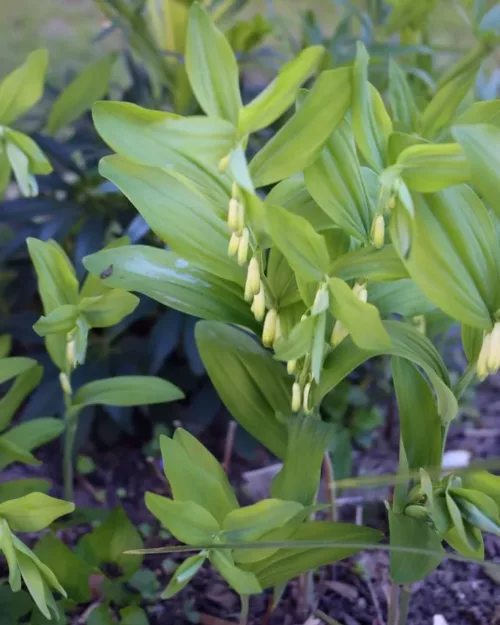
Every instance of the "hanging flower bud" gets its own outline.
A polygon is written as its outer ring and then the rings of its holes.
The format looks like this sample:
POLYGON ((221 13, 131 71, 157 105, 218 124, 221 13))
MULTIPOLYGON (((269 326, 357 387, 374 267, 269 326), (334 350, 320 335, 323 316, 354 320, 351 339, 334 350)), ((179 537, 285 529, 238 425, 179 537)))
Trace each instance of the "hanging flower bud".
POLYGON ((226 170, 229 164, 230 157, 229 154, 220 159, 218 163, 218 168, 220 172, 222 172, 226 170))
POLYGON ((261 283, 258 294, 254 296, 253 301, 251 308, 252 313, 253 313, 256 320, 260 322, 264 319, 266 307, 265 309, 265 296, 263 286, 261 283))
POLYGON ((384 246, 385 234, 385 223, 384 218, 382 214, 378 214, 373 221, 370 235, 372 243, 375 248, 379 249, 384 246))
POLYGON ((235 256, 238 252, 241 240, 240 236, 233 232, 231 236, 230 241, 228 247, 228 255, 232 257, 233 256, 235 256))
POLYGON ((60 383, 63 390, 64 394, 68 395, 72 395, 72 390, 71 386, 70 381, 66 373, 60 372, 59 377, 60 383))
POLYGON ((293 375, 295 372, 297 368, 297 360, 291 360, 287 362, 287 372, 289 375, 293 375))
POLYGON ((496 374, 500 368, 500 322, 496 322, 494 326, 493 330, 491 334, 491 339, 489 352, 487 361, 487 365, 488 373, 492 375, 496 374))
POLYGON ((242 266, 247 262, 249 245, 249 230, 246 228, 244 228, 242 233, 237 256, 238 264, 242 266))
POLYGON ((335 347, 341 343, 349 334, 348 330, 344 326, 341 321, 337 320, 334 326, 332 333, 330 342, 331 342, 332 347, 335 347))
POLYGON ((248 269, 246 282, 245 287, 245 301, 251 301, 254 295, 258 293, 260 289, 260 269, 259 262, 255 256, 250 260, 248 269))
POLYGON ((69 333, 66 345, 66 361, 71 369, 75 367, 76 362, 75 341, 74 337, 69 333))
POLYGON ((491 333, 487 333, 484 337, 481 349, 479 355, 476 368, 478 377, 481 382, 488 377, 489 372, 488 367, 488 363, 490 356, 491 345, 492 341, 492 337, 491 333))
POLYGON ((270 347, 273 343, 275 338, 276 330, 277 317, 277 313, 276 309, 272 309, 267 312, 265 319, 262 336, 262 342, 265 347, 270 347))
POLYGON ((415 316, 412 320, 414 327, 421 333, 425 335, 426 333, 426 320, 424 315, 415 316))
POLYGON ((305 386, 303 396, 303 408, 304 412, 308 413, 310 412, 309 405, 309 398, 311 387, 311 382, 308 382, 305 386))
POLYGON ((299 383, 295 382, 292 387, 292 393, 291 408, 294 413, 299 412, 302 402, 302 396, 301 389, 299 383))
POLYGON ((368 294, 366 286, 366 283, 360 284, 361 283, 356 283, 353 288, 353 292, 356 296, 359 301, 366 303, 368 298, 368 294))
POLYGON ((240 204, 236 198, 230 198, 229 205, 227 221, 229 229, 234 232, 239 230, 240 218, 240 204))

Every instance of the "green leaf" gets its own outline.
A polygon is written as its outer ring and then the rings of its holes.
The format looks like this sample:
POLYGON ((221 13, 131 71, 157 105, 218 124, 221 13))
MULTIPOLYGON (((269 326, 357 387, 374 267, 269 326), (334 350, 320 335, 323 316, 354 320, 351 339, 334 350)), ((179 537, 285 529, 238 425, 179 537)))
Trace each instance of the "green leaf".
POLYGON ((330 291, 330 311, 345 327, 350 333, 355 344, 362 349, 371 350, 385 350, 390 348, 391 340, 381 321, 379 311, 371 304, 359 300, 351 288, 342 280, 338 278, 330 278, 328 282, 330 291))
POLYGON ((439 566, 445 554, 438 534, 422 520, 418 520, 411 517, 389 511, 390 533, 390 541, 391 547, 421 548, 438 552, 444 554, 441 556, 437 555, 433 556, 426 554, 412 554, 392 551, 390 555, 391 578, 394 583, 401 584, 409 584, 417 582, 423 579, 439 566))
POLYGON ((314 330, 316 323, 316 317, 309 316, 295 325, 286 337, 282 336, 276 340, 273 346, 276 357, 280 360, 284 361, 295 360, 300 358, 310 352, 314 330))
POLYGON ((185 396, 182 391, 166 380, 152 376, 118 376, 113 378, 97 380, 86 384, 80 387, 73 397, 73 406, 79 409, 89 405, 136 406, 164 403, 181 399, 185 396))
POLYGON ((223 34, 214 24, 206 11, 197 1, 190 7, 185 56, 186 69, 191 87, 200 105, 207 115, 224 119, 231 122, 236 126, 238 122, 239 111, 242 105, 239 88, 238 65, 231 47, 223 34))
POLYGON ((124 554, 126 550, 143 549, 143 542, 141 536, 129 519, 122 508, 116 507, 111 513, 106 520, 89 534, 85 535, 78 544, 76 554, 93 566, 99 566, 112 563, 120 567, 124 579, 129 579, 140 567, 143 559, 142 555, 134 555, 124 554))
POLYGON ((408 278, 409 274, 393 245, 386 245, 381 249, 377 249, 371 246, 366 246, 340 256, 332 265, 329 274, 345 280, 350 280, 358 278, 365 279, 376 282, 383 282, 408 278))
POLYGON ((271 237, 294 271, 305 279, 311 281, 320 281, 328 271, 330 263, 328 252, 325 241, 321 235, 315 232, 311 224, 301 217, 292 214, 277 206, 268 206, 267 216, 271 237))
POLYGON ((455 128, 459 125, 463 125, 467 126, 477 124, 489 124, 499 128, 500 122, 500 100, 493 100, 491 101, 487 101, 475 102, 463 113, 456 118, 453 123, 455 128))
POLYGON ((187 558, 175 571, 166 589, 161 595, 162 599, 170 599, 184 588, 196 574, 202 566, 206 559, 206 554, 201 553, 187 558))
POLYGON ((212 550, 209 555, 210 561, 220 574, 237 593, 244 595, 260 594, 262 589, 255 575, 251 572, 245 571, 234 565, 231 556, 225 552, 212 550))
POLYGON ((0 385, 7 381, 18 376, 23 373, 37 366, 37 362, 31 358, 21 357, 8 357, 4 358, 0 358, 0 385))
POLYGON ((369 56, 363 43, 358 41, 356 58, 352 73, 353 84, 352 89, 352 122, 355 139, 361 153, 370 167, 377 172, 382 172, 386 163, 386 152, 388 138, 392 131, 392 124, 379 93, 368 81, 368 72, 369 56))
POLYGON ((476 361, 479 356, 483 342, 484 334, 481 329, 465 325, 462 325, 461 330, 461 336, 463 348, 469 363, 476 361))
POLYGON ((236 130, 234 125, 225 120, 212 117, 192 116, 184 118, 167 112, 150 110, 131 103, 102 101, 95 104, 92 109, 94 125, 105 142, 118 153, 141 164, 159 167, 171 167, 186 175, 196 171, 196 162, 216 167, 220 159, 229 153, 236 141, 236 130))
POLYGON ((36 143, 27 135, 21 132, 13 130, 9 128, 4 128, 4 134, 7 140, 14 144, 25 154, 28 159, 30 171, 35 174, 48 174, 52 172, 52 166, 36 143))
POLYGON ((54 309, 46 316, 41 316, 39 320, 33 325, 33 329, 39 336, 43 337, 49 334, 66 334, 74 330, 78 316, 78 306, 71 304, 65 304, 54 309))
POLYGON ((47 591, 45 583, 41 573, 33 560, 23 553, 17 553, 17 562, 23 579, 28 590, 36 605, 40 611, 47 619, 51 619, 51 613, 48 605, 47 605, 49 597, 53 600, 51 596, 47 591))
POLYGON ((12 428, 2 436, 3 440, 10 442, 22 449, 29 452, 57 438, 65 430, 64 422, 60 419, 48 417, 41 417, 36 419, 21 423, 12 428))
POLYGON ((120 289, 112 289, 99 296, 81 299, 78 308, 88 325, 93 328, 103 328, 112 326, 120 322, 127 316, 133 312, 139 303, 139 298, 124 290, 120 289))
POLYGON ((192 546, 203 545, 212 542, 213 538, 220 530, 220 525, 211 513, 193 501, 175 501, 147 491, 145 498, 147 508, 168 530, 177 540, 192 546))
POLYGON ((240 284, 244 282, 245 272, 227 254, 229 235, 227 224, 213 210, 209 199, 200 194, 186 179, 170 170, 140 166, 117 155, 102 160, 100 164, 100 172, 120 189, 136 207, 155 233, 171 246, 172 250, 187 260, 218 276, 240 284), (165 197, 170 198, 166 204, 165 197))
POLYGON ((392 56, 389 60, 389 99, 394 119, 407 130, 414 130, 418 114, 418 110, 412 90, 405 73, 392 56))
POLYGON ((106 285, 114 288, 137 292, 152 298, 164 305, 201 318, 224 321, 256 329, 256 324, 247 304, 243 301, 243 289, 232 282, 227 281, 193 265, 173 252, 141 245, 135 245, 100 251, 83 259, 84 266, 93 274, 107 276, 101 281, 106 285), (111 267, 112 271, 108 275, 105 271, 111 267))
POLYGON ((293 105, 299 88, 305 81, 315 73, 323 57, 325 51, 322 46, 311 46, 301 51, 296 58, 288 62, 281 68, 277 77, 255 98, 241 110, 239 121, 239 134, 243 136, 269 126, 293 105))
POLYGON ((483 531, 499 535, 500 533, 500 512, 499 507, 494 500, 487 495, 477 490, 461 488, 450 488, 449 493, 454 499, 462 513, 464 519, 477 528, 483 531))
POLYGON ((19 479, 0 483, 0 503, 2 503, 12 499, 23 497, 35 491, 38 492, 48 493, 52 487, 52 484, 47 480, 35 478, 28 478, 24 479, 19 479))
POLYGON ((6 519, 10 526, 14 531, 25 532, 35 532, 40 531, 48 526, 56 519, 74 511, 75 507, 73 503, 62 501, 41 493, 33 493, 23 497, 9 501, 0 504, 0 515, 6 519))
POLYGON ((401 279, 389 282, 370 283, 368 290, 368 301, 378 308, 381 317, 388 317, 392 314, 398 314, 408 318, 427 314, 432 311, 436 310, 436 305, 427 298, 413 281, 409 279, 401 279))
POLYGON ((231 487, 222 471, 221 466, 217 469, 213 464, 218 462, 213 457, 209 461, 209 452, 200 453, 199 446, 188 440, 188 434, 176 433, 173 439, 164 436, 160 436, 160 444, 165 474, 169 482, 175 500, 184 502, 189 501, 205 509, 218 523, 222 522, 226 515, 239 505, 236 499, 231 487))
POLYGON ((460 509, 448 489, 446 493, 446 505, 454 526, 450 533, 446 534, 444 537, 449 544, 460 553, 467 557, 471 556, 482 560, 484 557, 484 546, 481 533, 471 526, 462 516, 460 509))
POLYGON ((443 423, 447 423, 457 416, 458 407, 457 401, 450 387, 450 381, 448 372, 439 354, 429 339, 408 324, 394 321, 384 321, 383 324, 391 340, 391 345, 387 350, 367 351, 356 347, 349 336, 329 354, 324 362, 321 380, 314 394, 315 402, 319 401, 352 371, 365 361, 375 356, 385 354, 402 357, 423 369, 433 386, 438 399, 439 413, 443 423))
POLYGON ((395 164, 402 168, 402 178, 411 190, 423 193, 432 193, 448 187, 466 182, 470 179, 470 169, 463 150, 460 145, 453 143, 446 144, 430 144, 410 146, 401 152, 395 164))
POLYGON ((47 123, 47 129, 50 134, 55 134, 60 130, 76 120, 92 107, 95 101, 100 99, 108 93, 112 70, 117 58, 117 53, 113 52, 103 56, 86 67, 58 96, 52 106, 47 123))
POLYGON ((136 606, 129 606, 120 610, 120 622, 124 625, 149 625, 149 621, 146 613, 143 609, 136 606))
POLYGON ((27 243, 30 256, 38 278, 38 287, 44 310, 47 315, 60 306, 78 303, 78 283, 74 269, 62 247, 53 240, 43 241, 33 238, 28 238, 27 243))
POLYGON ((299 513, 303 506, 295 501, 285 501, 281 499, 265 499, 255 504, 234 510, 225 517, 222 526, 223 532, 220 537, 222 542, 251 542, 257 540, 272 530, 284 525, 299 513))
POLYGON ((307 416, 303 418, 295 417, 288 419, 286 423, 288 432, 286 452, 282 469, 273 480, 271 488, 272 496, 280 499, 298 502, 304 506, 308 506, 313 504, 319 485, 323 458, 332 440, 336 427, 330 423, 326 423, 315 417, 307 416), (300 458, 300 462, 296 461, 300 458))
POLYGON ((341 523, 332 523, 323 521, 303 523, 293 536, 293 541, 316 541, 325 543, 324 548, 286 548, 280 549, 269 558, 244 566, 254 572, 263 588, 285 583, 301 574, 346 558, 362 550, 366 544, 375 544, 381 539, 381 533, 376 530, 370 528, 341 523), (350 543, 360 543, 363 547, 342 547, 341 542, 350 543), (334 546, 329 546, 327 541, 334 541, 341 544, 334 546))
POLYGON ((344 117, 351 101, 351 68, 338 68, 340 69, 326 71, 321 74, 297 112, 257 154, 250 163, 250 170, 255 186, 260 187, 279 181, 302 170, 309 165, 318 157, 325 142, 344 117))
POLYGON ((284 457, 286 446, 286 428, 281 418, 290 414, 291 381, 282 365, 275 361, 270 353, 262 348, 253 338, 237 329, 221 323, 205 321, 197 323, 195 331, 196 342, 202 359, 210 378, 223 402, 234 418, 253 436, 279 457, 284 457))
POLYGON ((12 337, 8 334, 0 335, 0 360, 9 356, 12 348, 12 337))
POLYGON ((412 363, 401 358, 392 358, 392 376, 396 393, 400 421, 402 442, 409 470, 418 470, 422 468, 437 468, 441 465, 442 435, 441 422, 433 393, 426 379, 412 363))
POLYGON ((17 561, 16 553, 14 547, 14 541, 15 537, 11 532, 6 520, 0 517, 0 550, 3 554, 7 563, 9 575, 8 580, 12 592, 19 592, 21 589, 21 576, 17 561))
POLYGON ((29 54, 25 62, 19 67, 4 78, 0 84, 0 124, 8 125, 35 105, 41 97, 43 93, 45 75, 48 61, 48 56, 47 51, 43 49, 39 49, 29 54))
POLYGON ((36 544, 34 550, 35 555, 48 567, 50 568, 68 593, 68 597, 77 603, 86 603, 90 601, 91 597, 91 592, 89 584, 89 579, 93 571, 90 567, 74 554, 72 550, 61 541, 54 534, 50 533, 43 536, 36 544))
POLYGON ((500 509, 500 477, 484 471, 476 471, 472 472, 468 472, 462 476, 462 481, 464 488, 477 490, 487 495, 496 502, 497 505, 500 509))
POLYGON ((500 217, 500 205, 498 201, 500 189, 500 183, 498 173, 500 165, 500 128, 490 125, 479 124, 474 126, 465 125, 453 127, 453 134, 463 148, 470 167, 473 185, 487 201, 496 215, 500 217))
POLYGON ((5 145, 5 152, 22 195, 26 197, 35 197, 38 193, 38 186, 35 178, 30 170, 30 164, 28 156, 13 142, 7 141, 5 145))
POLYGON ((320 207, 331 219, 333 223, 341 228, 351 235, 363 241, 368 241, 372 219, 372 213, 365 187, 357 154, 351 126, 348 120, 344 119, 326 142, 325 146, 320 155, 304 172, 304 176, 308 191, 320 207))
POLYGON ((4 469, 5 467, 14 462, 20 462, 29 465, 39 465, 40 463, 32 454, 19 446, 5 439, 4 436, 0 436, 0 470, 4 469))
MULTIPOLYGON (((437 304, 444 312, 462 323, 487 330, 491 327, 490 313, 495 311, 500 303, 497 285, 500 278, 496 240, 492 220, 483 204, 468 186, 456 186, 426 197, 413 195, 415 216, 411 223, 411 250, 406 259, 401 241, 398 237, 395 223, 391 221, 391 237, 410 275, 426 296, 437 304)), ((405 209, 399 205, 396 213, 402 213, 405 209)))

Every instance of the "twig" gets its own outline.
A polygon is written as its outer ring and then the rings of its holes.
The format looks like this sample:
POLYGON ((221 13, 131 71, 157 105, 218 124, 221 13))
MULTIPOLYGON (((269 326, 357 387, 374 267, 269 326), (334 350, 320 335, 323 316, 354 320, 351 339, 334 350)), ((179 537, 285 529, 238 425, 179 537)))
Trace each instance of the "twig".
POLYGON ((336 494, 336 489, 334 479, 334 473, 333 466, 328 450, 323 458, 322 468, 326 486, 327 495, 327 499, 330 506, 328 515, 331 520, 335 522, 337 521, 336 494))
POLYGON ((249 595, 240 595, 241 604, 240 621, 240 625, 248 625, 249 609, 249 595))
POLYGON ((103 498, 95 488, 83 475, 78 475, 79 481, 82 486, 90 495, 97 503, 101 504, 106 503, 105 496, 103 500, 103 498))
POLYGON ((328 625, 341 625, 338 621, 329 616, 321 610, 318 609, 314 611, 314 615, 321 619, 322 620, 328 625))
MULTIPOLYGON (((385 622, 383 616, 380 604, 373 585, 371 581, 369 572, 366 567, 363 567, 365 572, 364 573, 363 578, 366 584, 373 604, 377 615, 377 619, 380 625, 384 625, 385 622)), ((394 623, 393 625, 398 625, 394 623)))
POLYGON ((153 457, 149 456, 146 459, 146 461, 152 468, 156 476, 162 483, 166 484, 168 483, 165 476, 160 470, 155 459, 153 457))
POLYGON ((91 604, 81 615, 78 619, 77 622, 78 625, 85 625, 88 621, 90 614, 102 604, 102 603, 101 599, 91 604))
POLYGON ((224 450, 223 467, 227 475, 229 475, 234 444, 234 442, 237 426, 237 421, 231 421, 228 426, 226 437, 224 450))

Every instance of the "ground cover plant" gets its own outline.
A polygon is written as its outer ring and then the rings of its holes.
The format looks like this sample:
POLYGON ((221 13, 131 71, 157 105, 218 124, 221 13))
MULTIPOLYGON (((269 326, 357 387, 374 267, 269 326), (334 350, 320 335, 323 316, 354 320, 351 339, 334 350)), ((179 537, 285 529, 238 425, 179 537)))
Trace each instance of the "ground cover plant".
MULTIPOLYGON (((442 470, 450 429, 459 416, 459 404, 470 385, 496 375, 500 367, 500 261, 498 231, 499 100, 475 101, 471 96, 478 74, 497 49, 499 7, 476 2, 470 13, 476 45, 437 78, 434 90, 423 89, 422 73, 434 73, 423 53, 428 14, 397 1, 383 22, 389 36, 398 31, 413 73, 400 65, 401 47, 374 72, 378 89, 371 81, 373 62, 363 42, 333 68, 322 45, 305 46, 251 101, 243 100, 234 34, 216 26, 217 14, 198 3, 177 3, 185 28, 181 63, 161 81, 153 63, 150 105, 158 103, 163 89, 174 89, 174 113, 124 101, 101 100, 91 106, 94 129, 113 153, 99 160, 99 174, 112 185, 112 201, 139 212, 148 239, 108 236, 105 249, 79 258, 88 273, 76 269, 62 246, 48 236, 24 236, 44 313, 32 325, 43 342, 63 401, 46 417, 7 427, 42 378, 42 367, 26 356, 10 356, 11 338, 2 336, 1 383, 15 380, 0 402, 2 469, 14 462, 35 464, 32 449, 63 434, 64 501, 48 496, 48 482, 25 479, 0 484, 1 547, 8 564, 10 590, 20 592, 22 578, 38 609, 5 595, 9 618, 41 622, 76 618, 91 623, 147 623, 155 602, 145 599, 143 557, 186 552, 186 558, 171 573, 161 599, 168 601, 198 578, 208 562, 240 597, 240 623, 249 622, 253 597, 272 589, 268 619, 294 577, 301 577, 299 604, 306 615, 316 609, 315 570, 364 551, 383 550, 390 554, 391 591, 385 623, 407 623, 412 589, 448 558, 477 563, 485 560, 485 535, 500 533, 500 479, 487 466, 442 470), (171 427, 158 441, 169 496, 147 491, 144 504, 165 529, 159 544, 149 547, 120 507, 104 519, 96 511, 74 510, 74 461, 77 426, 88 406, 128 407, 182 400, 183 391, 158 375, 115 375, 89 381, 77 377, 89 354, 89 337, 100 337, 135 314, 140 296, 199 319, 193 329, 198 353, 218 396, 237 423, 282 463, 266 497, 250 504, 232 484, 217 458, 184 425, 171 427), (336 438, 354 440, 369 428, 370 410, 346 432, 343 416, 348 376, 379 356, 374 373, 382 377, 388 366, 399 417, 399 468, 386 504, 387 530, 338 519, 336 438), (431 320, 442 328, 459 325, 465 366, 458 376, 430 330, 431 320), (31 551, 14 533, 37 533, 51 525, 31 551), (64 540, 84 523, 96 526, 75 540, 64 540), (322 475, 326 486, 326 499, 317 498, 322 475), (261 133, 281 119, 276 134, 261 133)), ((51 147, 42 132, 37 142, 9 126, 40 99, 47 56, 39 50, 0 85, 3 188, 14 174, 20 194, 33 198, 52 165, 39 147, 51 147)), ((96 72, 82 74, 54 104, 47 122, 53 132, 80 117, 91 103, 79 101, 96 72)), ((128 4, 111 3, 129 34, 145 33, 141 13, 127 13, 128 4)), ((98 62, 105 79, 90 101, 108 92, 112 55, 98 62)), ((134 38, 135 53, 150 58, 149 38, 134 38)), ((82 201, 83 208, 100 185, 93 176, 82 201)), ((488 570, 498 573, 498 565, 489 561, 488 570)))

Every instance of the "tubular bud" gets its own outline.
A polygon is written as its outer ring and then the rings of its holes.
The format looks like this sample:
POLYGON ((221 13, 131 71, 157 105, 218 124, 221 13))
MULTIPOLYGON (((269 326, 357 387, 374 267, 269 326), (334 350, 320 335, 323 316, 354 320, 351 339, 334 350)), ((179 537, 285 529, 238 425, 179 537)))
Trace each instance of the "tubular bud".
POLYGON ((488 333, 484 336, 481 349, 479 355, 476 368, 478 377, 481 382, 488 377, 489 373, 488 366, 488 362, 490 357, 490 353, 492 340, 492 333, 488 333))
POLYGON ((382 214, 378 214, 375 218, 372 224, 370 236, 373 245, 378 249, 382 248, 384 246, 385 234, 385 223, 384 218, 382 214))
POLYGON ((267 314, 265 318, 262 336, 262 342, 265 347, 270 347, 273 343, 275 339, 276 332, 277 318, 277 311, 273 308, 267 312, 267 314))
POLYGON ((364 284, 356 283, 353 288, 353 291, 357 298, 359 300, 365 303, 367 302, 368 296, 366 285, 364 282, 364 284))
POLYGON ((238 252, 241 240, 240 236, 233 232, 233 233, 230 239, 228 247, 228 255, 231 257, 235 256, 238 252))
POLYGON ((72 393, 72 389, 69 378, 68 377, 65 373, 61 372, 59 376, 60 383, 64 393, 67 395, 71 395, 72 393))
POLYGON ((260 268, 258 259, 255 256, 251 258, 248 269, 246 282, 245 289, 245 294, 249 293, 249 297, 247 301, 250 301, 252 297, 258 293, 260 289, 260 268))
POLYGON ((287 362, 287 372, 289 375, 293 375, 295 372, 297 368, 297 360, 291 360, 287 362))
POLYGON ((341 343, 349 334, 348 330, 344 326, 341 321, 337 320, 334 326, 332 333, 330 342, 331 342, 332 347, 335 347, 341 343))
POLYGON ((329 295, 326 283, 317 290, 311 313, 313 315, 319 315, 327 309, 329 305, 329 295))
POLYGON ((489 352, 487 360, 487 365, 488 373, 492 375, 496 374, 500 368, 500 322, 496 322, 494 326, 493 330, 491 334, 491 339, 489 352))
POLYGON ((228 216, 227 220, 228 226, 233 232, 238 231, 239 227, 240 219, 240 204, 237 199, 231 198, 229 202, 228 216))
POLYGON ((311 387, 311 382, 309 382, 305 385, 304 389, 303 398, 303 408, 304 412, 308 413, 310 412, 308 402, 309 404, 309 398, 311 387))
POLYGON ((238 248, 237 259, 239 265, 243 265, 247 262, 249 245, 249 230, 245 227, 240 238, 240 243, 238 248))
POLYGON ((295 382, 292 387, 292 393, 291 408, 294 413, 299 412, 302 402, 302 394, 301 389, 299 383, 295 382))
POLYGON ((68 339, 66 345, 66 361, 72 370, 75 366, 76 359, 75 346, 75 341, 74 336, 68 335, 68 339))
POLYGON ((258 294, 254 296, 252 305, 251 309, 257 321, 263 321, 265 314, 265 298, 264 289, 261 283, 258 294))

